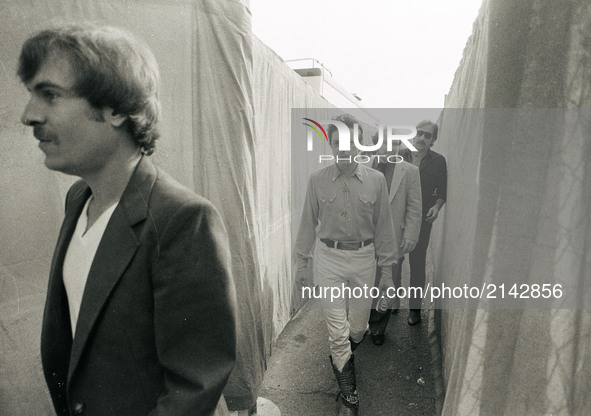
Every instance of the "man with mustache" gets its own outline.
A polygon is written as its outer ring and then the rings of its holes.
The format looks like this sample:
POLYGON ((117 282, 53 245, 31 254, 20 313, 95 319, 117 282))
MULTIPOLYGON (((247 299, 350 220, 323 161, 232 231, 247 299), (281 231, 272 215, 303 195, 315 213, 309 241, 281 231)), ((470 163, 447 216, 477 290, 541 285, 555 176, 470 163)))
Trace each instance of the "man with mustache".
POLYGON ((67 193, 65 215, 52 262, 42 328, 41 357, 46 381, 57 415, 212 415, 235 362, 235 297, 227 236, 220 215, 209 201, 188 190, 153 165, 149 157, 159 136, 158 69, 152 52, 126 32, 113 28, 88 25, 57 27, 37 33, 24 42, 19 59, 18 74, 31 96, 22 116, 23 124, 32 127, 49 169, 81 177, 67 193))
POLYGON ((447 193, 447 169, 445 157, 431 149, 438 136, 438 125, 425 119, 416 125, 417 133, 412 143, 418 152, 404 151, 403 158, 419 168, 422 200, 422 220, 420 228, 418 241, 415 248, 409 253, 410 273, 410 286, 418 290, 409 296, 409 307, 408 324, 412 326, 421 322, 421 303, 420 290, 424 290, 426 277, 426 254, 429 243, 432 224, 437 218, 440 210, 446 201, 447 193))

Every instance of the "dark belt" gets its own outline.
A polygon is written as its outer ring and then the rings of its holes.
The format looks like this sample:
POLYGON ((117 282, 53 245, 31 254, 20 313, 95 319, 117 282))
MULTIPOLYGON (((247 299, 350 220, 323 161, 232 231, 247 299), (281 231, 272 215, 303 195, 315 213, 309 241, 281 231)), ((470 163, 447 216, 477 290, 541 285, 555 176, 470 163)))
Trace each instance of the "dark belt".
POLYGON ((358 250, 363 247, 372 244, 374 240, 373 238, 360 242, 348 242, 338 241, 327 239, 320 239, 320 241, 327 245, 330 248, 334 248, 342 250, 358 250))

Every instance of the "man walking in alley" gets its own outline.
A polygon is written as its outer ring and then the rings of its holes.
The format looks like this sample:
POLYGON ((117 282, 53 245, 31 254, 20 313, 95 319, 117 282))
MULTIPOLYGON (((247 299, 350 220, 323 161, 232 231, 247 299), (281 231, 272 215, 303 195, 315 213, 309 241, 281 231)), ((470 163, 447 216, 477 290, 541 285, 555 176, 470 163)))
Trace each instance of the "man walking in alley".
POLYGON ((221 217, 210 202, 185 188, 153 165, 149 158, 159 134, 158 70, 152 53, 129 34, 118 29, 87 25, 63 27, 42 31, 27 40, 20 53, 18 74, 31 95, 21 121, 32 128, 49 169, 82 178, 69 189, 64 219, 51 266, 41 337, 41 356, 46 382, 58 416, 85 414, 101 416, 190 415, 213 415, 235 361, 235 295, 230 270, 229 244, 221 217))
POLYGON ((425 119, 416 126, 417 132, 413 142, 417 152, 404 151, 403 158, 419 168, 422 198, 422 219, 418 242, 414 250, 409 254, 410 272, 410 287, 416 289, 409 299, 409 309, 408 324, 412 326, 421 322, 421 305, 422 299, 420 295, 424 289, 426 277, 426 255, 433 223, 437 218, 440 210, 445 203, 447 195, 447 169, 445 157, 431 149, 438 136, 438 125, 425 119))
MULTIPOLYGON (((340 150, 339 145, 341 138, 335 124, 330 124, 328 131, 329 140, 336 163, 313 173, 309 179, 296 245, 297 279, 307 279, 307 262, 315 245, 314 268, 314 281, 322 288, 348 288, 352 289, 372 286, 374 282, 376 263, 384 268, 385 279, 391 279, 391 271, 398 258, 396 239, 391 219, 385 178, 381 173, 361 164, 356 163, 354 159, 358 152, 353 141, 353 132, 358 125, 361 137, 363 133, 355 118, 346 114, 335 118, 336 122, 344 123, 349 130, 350 151, 340 150)), ((324 297, 321 301, 329 336, 330 358, 339 387, 341 398, 340 415, 357 415, 359 404, 356 382, 353 351, 362 341, 368 328, 368 321, 372 301, 371 297, 349 297, 341 296, 336 299, 324 297)))
MULTIPOLYGON (((387 163, 385 157, 381 163, 378 158, 374 158, 373 167, 385 176, 389 195, 389 202, 393 224, 397 234, 396 246, 400 257, 392 272, 394 287, 399 288, 401 284, 401 265, 404 259, 404 255, 413 251, 418 241, 421 224, 422 202, 419 169, 415 166, 402 160, 396 160, 400 163, 387 163)), ((392 311, 396 312, 400 306, 400 299, 396 297, 390 302, 387 298, 378 300, 377 305, 389 305, 388 307, 377 309, 372 309, 370 317, 370 331, 372 342, 379 347, 384 343, 386 328, 392 311)), ((376 279, 380 281, 380 286, 387 287, 393 282, 382 281, 381 277, 382 269, 378 268, 376 279)), ((397 155, 400 148, 400 141, 393 141, 391 155, 397 155)), ((373 142, 377 142, 377 132, 373 142)))

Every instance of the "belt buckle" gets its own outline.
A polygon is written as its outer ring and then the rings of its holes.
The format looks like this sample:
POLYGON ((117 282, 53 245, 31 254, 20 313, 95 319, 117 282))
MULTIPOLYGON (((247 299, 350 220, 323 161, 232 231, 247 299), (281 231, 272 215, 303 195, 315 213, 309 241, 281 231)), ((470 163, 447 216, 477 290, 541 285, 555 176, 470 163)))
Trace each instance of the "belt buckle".
POLYGON ((340 242, 336 245, 342 250, 357 250, 360 248, 360 244, 357 242, 340 242))

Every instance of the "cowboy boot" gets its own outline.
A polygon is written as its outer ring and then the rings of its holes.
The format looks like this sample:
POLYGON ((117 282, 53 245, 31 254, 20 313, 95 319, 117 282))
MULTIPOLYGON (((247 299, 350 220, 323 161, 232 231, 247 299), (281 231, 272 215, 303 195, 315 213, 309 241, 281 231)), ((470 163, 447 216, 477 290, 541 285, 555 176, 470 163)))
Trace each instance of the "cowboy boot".
POLYGON ((359 403, 358 393, 356 387, 356 383, 354 363, 354 356, 352 355, 341 371, 337 370, 332 361, 332 357, 329 356, 340 391, 337 397, 337 402, 340 396, 339 412, 337 416, 357 416, 358 413, 359 403))

